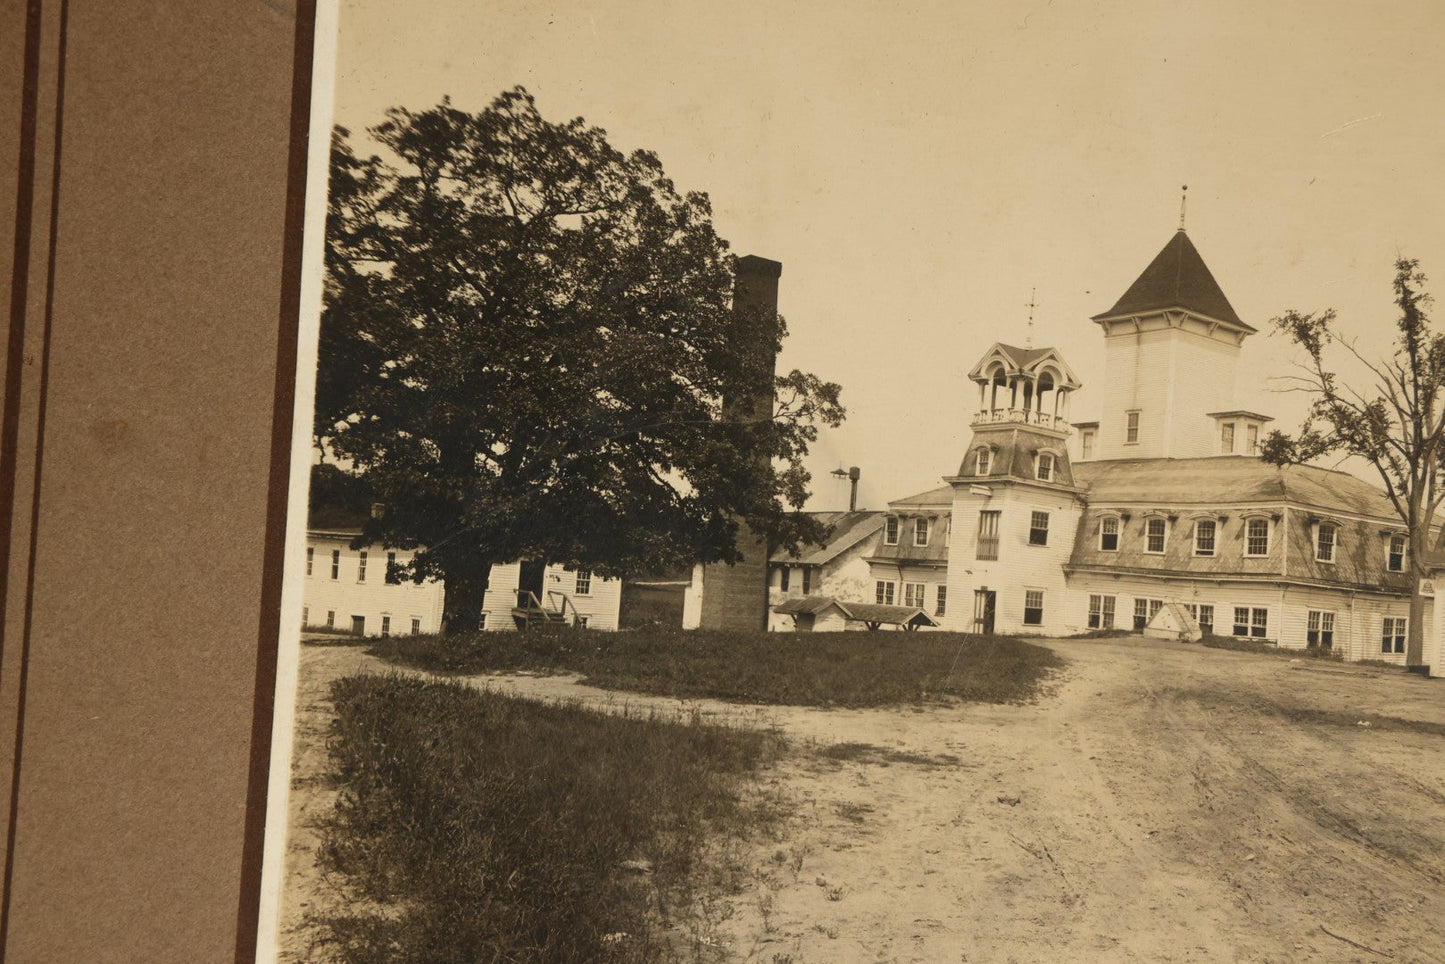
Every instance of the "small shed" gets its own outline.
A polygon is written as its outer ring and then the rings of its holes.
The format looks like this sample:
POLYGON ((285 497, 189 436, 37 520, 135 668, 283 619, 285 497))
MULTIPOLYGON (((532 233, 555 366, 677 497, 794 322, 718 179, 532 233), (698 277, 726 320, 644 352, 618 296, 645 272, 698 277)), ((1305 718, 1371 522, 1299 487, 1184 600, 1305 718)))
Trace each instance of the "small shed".
POLYGON ((875 631, 886 625, 910 632, 921 626, 936 627, 941 625, 920 607, 887 605, 842 601, 825 596, 809 596, 786 600, 772 609, 773 613, 792 616, 797 631, 822 631, 847 629, 849 623, 861 623, 868 631, 875 631))
POLYGON ((1182 603, 1171 601, 1163 604, 1143 629, 1143 633, 1146 637, 1194 642, 1199 641, 1203 634, 1197 622, 1182 603))

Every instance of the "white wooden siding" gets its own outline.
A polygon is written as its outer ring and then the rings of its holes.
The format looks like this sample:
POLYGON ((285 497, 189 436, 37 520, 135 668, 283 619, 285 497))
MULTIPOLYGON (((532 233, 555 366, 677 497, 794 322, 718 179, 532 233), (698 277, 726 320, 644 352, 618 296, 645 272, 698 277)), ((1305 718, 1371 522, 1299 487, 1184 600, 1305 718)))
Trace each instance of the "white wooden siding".
MULTIPOLYGON (((382 617, 390 617, 390 634, 410 635, 412 619, 421 619, 420 632, 431 634, 440 630, 444 593, 440 582, 425 582, 419 585, 407 580, 395 585, 386 583, 387 550, 368 546, 365 582, 358 580, 360 550, 349 549, 350 536, 310 533, 306 545, 312 549, 312 572, 305 578, 304 601, 308 625, 313 628, 325 626, 327 611, 335 612, 335 629, 348 630, 355 615, 364 618, 364 633, 369 636, 381 635, 382 617), (340 553, 338 579, 331 579, 331 555, 333 551, 340 553)), ((397 562, 406 563, 410 558, 410 552, 397 551, 397 562)))

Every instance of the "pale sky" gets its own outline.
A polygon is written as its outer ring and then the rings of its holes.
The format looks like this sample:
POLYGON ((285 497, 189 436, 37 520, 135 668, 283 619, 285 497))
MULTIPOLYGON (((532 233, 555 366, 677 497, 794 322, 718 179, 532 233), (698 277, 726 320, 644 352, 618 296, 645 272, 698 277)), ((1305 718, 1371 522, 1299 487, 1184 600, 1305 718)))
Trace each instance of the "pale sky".
POLYGON ((1024 344, 1030 291, 1037 289, 1033 344, 1056 346, 1085 385, 1071 406, 1073 420, 1099 417, 1094 391, 1103 379, 1102 336, 1088 317, 1108 309, 1170 238, 1178 225, 1180 186, 1188 183, 1188 232, 1240 317, 1261 331, 1245 342, 1239 406, 1277 416, 1279 427, 1294 428, 1303 409, 1299 396, 1269 392, 1266 377, 1285 369, 1292 354, 1279 337, 1266 336, 1270 318, 1288 309, 1337 308, 1343 327, 1377 355, 1393 333, 1392 261, 1406 254, 1445 284, 1445 59, 1437 55, 1445 7, 1433 2, 958 3, 599 2, 570 4, 463 0, 341 0, 335 121, 358 132, 379 122, 390 105, 424 110, 448 94, 459 109, 480 110, 505 88, 525 85, 549 120, 580 117, 607 130, 615 148, 654 150, 679 188, 709 193, 717 229, 736 251, 782 261, 780 308, 791 329, 779 369, 799 367, 842 384, 848 420, 820 438, 812 457, 814 509, 846 508, 847 487, 827 474, 841 464, 861 466, 860 506, 873 507, 936 486, 959 467, 977 397, 965 375, 994 341, 1024 344))

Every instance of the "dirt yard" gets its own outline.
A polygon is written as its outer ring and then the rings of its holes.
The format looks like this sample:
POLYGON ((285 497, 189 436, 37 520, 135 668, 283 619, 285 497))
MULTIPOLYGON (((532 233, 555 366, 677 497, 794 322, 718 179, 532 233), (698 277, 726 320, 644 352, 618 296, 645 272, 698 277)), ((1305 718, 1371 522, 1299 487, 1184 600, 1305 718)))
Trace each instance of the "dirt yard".
MULTIPOLYGON (((797 815, 784 839, 758 843, 753 880, 716 932, 736 960, 767 964, 866 961, 1445 961, 1445 683, 1380 669, 1245 654, 1137 639, 1048 642, 1070 661, 1049 694, 1032 705, 850 711, 685 704, 781 728, 796 739, 798 752, 768 776, 797 801, 797 815)), ((314 869, 314 820, 331 802, 323 781, 326 683, 339 674, 383 667, 349 647, 304 647, 281 960, 313 960, 300 919, 306 907, 336 898, 314 869)), ((489 685, 524 696, 583 698, 605 705, 681 705, 675 701, 594 691, 562 678, 499 677, 489 685)))

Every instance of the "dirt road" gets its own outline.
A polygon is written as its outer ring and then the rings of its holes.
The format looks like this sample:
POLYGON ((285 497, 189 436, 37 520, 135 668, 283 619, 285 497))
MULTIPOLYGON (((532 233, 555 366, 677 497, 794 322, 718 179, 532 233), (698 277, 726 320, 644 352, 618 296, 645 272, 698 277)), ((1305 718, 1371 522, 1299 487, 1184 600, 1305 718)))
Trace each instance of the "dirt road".
MULTIPOLYGON (((853 711, 702 706, 705 712, 750 716, 799 738, 800 753, 770 774, 799 804, 787 837, 757 846, 754 887, 737 900, 718 933, 738 959, 766 962, 899 961, 1442 961, 1445 950, 1445 684, 1392 671, 1265 657, 1136 639, 1049 642, 1071 661, 1049 695, 1032 705, 853 711), (809 750, 809 742, 852 745, 832 759, 809 750)), ((319 763, 307 750, 306 706, 330 675, 376 665, 346 648, 304 649, 298 780, 319 763)), ((601 693, 562 679, 499 678, 492 685, 524 695, 667 704, 673 701, 601 693)), ((303 899, 316 899, 304 828, 293 840, 292 862, 303 899)), ((325 800, 313 792, 293 799, 293 826, 325 800)))

